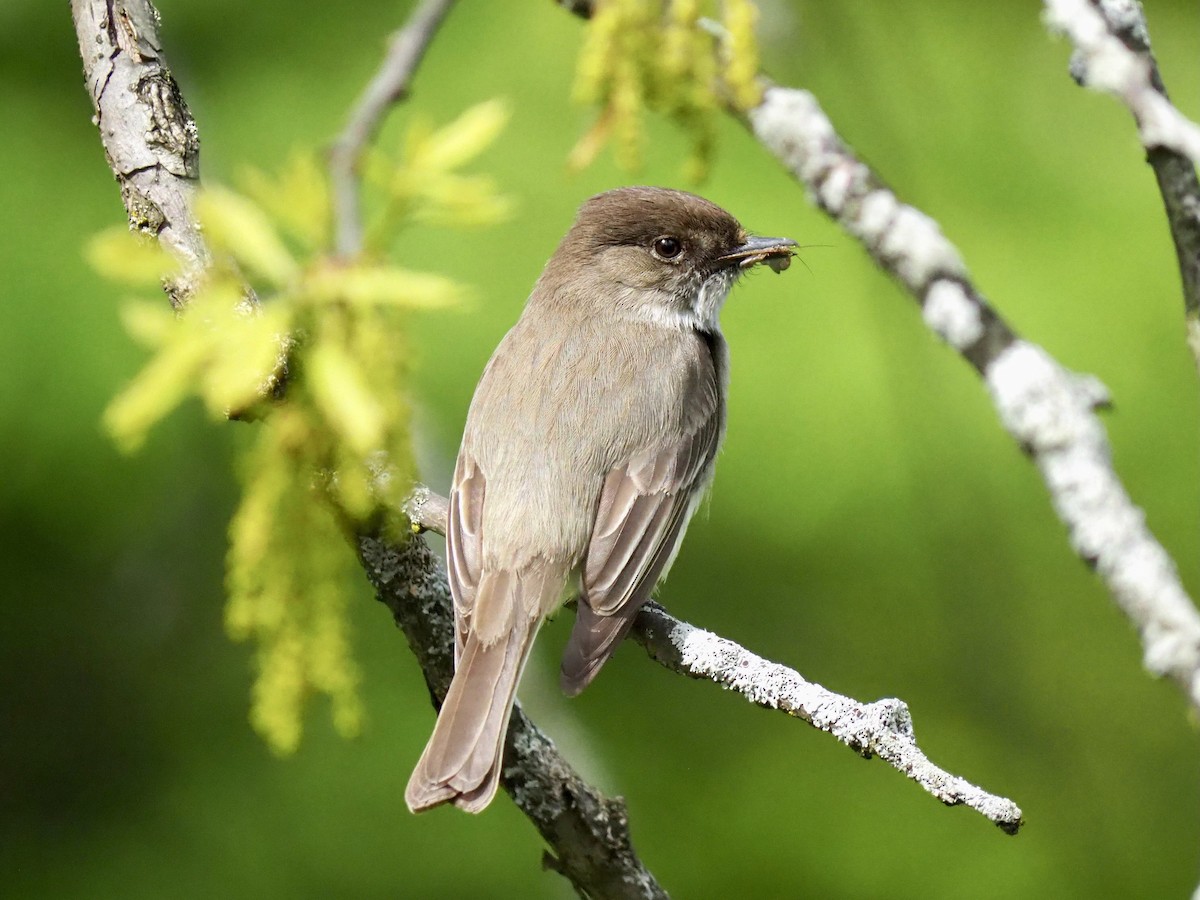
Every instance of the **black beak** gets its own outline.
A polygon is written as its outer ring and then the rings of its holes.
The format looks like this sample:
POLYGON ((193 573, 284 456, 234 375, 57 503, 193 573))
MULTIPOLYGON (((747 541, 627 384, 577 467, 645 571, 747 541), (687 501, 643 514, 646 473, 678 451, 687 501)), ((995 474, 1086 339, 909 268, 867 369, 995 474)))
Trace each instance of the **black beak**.
POLYGON ((746 242, 729 253, 719 258, 719 261, 737 266, 744 269, 765 261, 774 271, 779 272, 787 268, 797 244, 794 240, 783 238, 761 237, 749 237, 746 242))

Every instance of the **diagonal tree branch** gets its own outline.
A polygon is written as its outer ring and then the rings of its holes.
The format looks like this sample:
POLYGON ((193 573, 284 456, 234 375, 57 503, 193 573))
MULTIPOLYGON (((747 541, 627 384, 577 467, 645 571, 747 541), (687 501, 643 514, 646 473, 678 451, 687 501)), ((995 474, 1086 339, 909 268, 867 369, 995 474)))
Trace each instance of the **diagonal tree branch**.
MULTIPOLYGON (((785 712, 835 737, 865 758, 876 756, 893 766, 946 805, 967 805, 1010 834, 1016 834, 1023 822, 1021 809, 1009 799, 991 794, 933 764, 917 745, 907 704, 895 698, 864 704, 808 681, 795 670, 764 659, 732 641, 680 621, 654 602, 641 609, 630 634, 653 659, 669 670, 696 679, 711 681, 738 693, 756 705, 785 712)), ((421 485, 404 507, 414 525, 444 535, 448 502, 421 485)))
POLYGON ((1135 0, 1046 0, 1046 19, 1049 26, 1068 35, 1076 47, 1070 66, 1071 75, 1082 85, 1111 93, 1124 103, 1134 117, 1161 194, 1176 251, 1181 276, 1189 347, 1200 368, 1200 186, 1195 167, 1200 160, 1200 127, 1185 119, 1171 103, 1154 55, 1142 6, 1135 0))
POLYGON ((438 29, 455 0, 423 0, 404 27, 392 35, 384 61, 359 98, 346 125, 331 149, 329 163, 333 194, 335 252, 342 259, 357 254, 362 248, 363 230, 359 199, 359 167, 363 153, 377 133, 387 112, 393 104, 407 97, 411 81, 438 29))
MULTIPOLYGON (((512 712, 505 748, 502 783, 518 808, 529 818, 552 850, 544 855, 544 864, 567 877, 580 897, 658 899, 668 896, 632 849, 625 803, 619 798, 608 798, 584 782, 547 736, 527 717, 518 704, 512 712)), ((453 609, 444 569, 420 536, 414 535, 402 543, 395 543, 376 533, 360 535, 358 546, 363 567, 380 601, 387 605, 421 666, 434 706, 440 706, 453 673, 453 609)))
POLYGON ((1059 517, 1066 523, 1073 550, 1100 575, 1121 609, 1140 632, 1145 666, 1153 675, 1169 677, 1178 684, 1193 707, 1200 710, 1200 614, 1183 587, 1173 562, 1145 525, 1143 513, 1132 502, 1112 466, 1106 434, 1093 408, 1108 402, 1105 390, 1096 379, 1079 377, 1059 365, 1045 350, 1016 336, 986 302, 970 280, 958 252, 931 218, 901 201, 843 142, 813 96, 806 91, 771 86, 747 120, 756 137, 807 189, 814 202, 861 242, 877 264, 900 282, 920 303, 926 323, 981 373, 1004 426, 1040 469, 1059 517))
POLYGON ((195 122, 166 63, 158 33, 158 13, 147 0, 72 0, 71 9, 84 68, 84 77, 108 163, 118 183, 131 228, 157 238, 182 263, 183 274, 166 287, 175 308, 183 307, 209 263, 209 255, 191 208, 199 180, 199 141, 195 122))

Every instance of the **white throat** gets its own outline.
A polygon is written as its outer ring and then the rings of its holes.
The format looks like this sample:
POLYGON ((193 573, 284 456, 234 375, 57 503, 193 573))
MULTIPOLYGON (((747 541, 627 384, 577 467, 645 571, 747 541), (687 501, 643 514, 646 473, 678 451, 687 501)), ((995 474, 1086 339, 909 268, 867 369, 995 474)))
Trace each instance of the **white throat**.
POLYGON ((681 309, 671 306, 657 304, 645 304, 639 308, 639 317, 654 324, 680 330, 714 332, 719 331, 719 314, 737 277, 735 271, 722 271, 702 282, 689 307, 681 309))
POLYGON ((696 320, 703 331, 718 331, 720 312, 736 279, 736 271, 732 269, 725 269, 713 275, 703 282, 695 298, 693 307, 696 320))

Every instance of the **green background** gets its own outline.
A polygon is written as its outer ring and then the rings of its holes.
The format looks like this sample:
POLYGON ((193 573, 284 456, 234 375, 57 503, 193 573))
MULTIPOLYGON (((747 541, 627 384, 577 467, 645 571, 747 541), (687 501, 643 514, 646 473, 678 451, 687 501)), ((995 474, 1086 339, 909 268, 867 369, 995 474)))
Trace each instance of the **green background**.
MULTIPOLYGON (((918 310, 737 126, 724 124, 712 179, 700 189, 755 230, 812 245, 783 277, 761 271, 734 293, 723 318, 733 357, 728 436, 709 508, 694 524, 661 599, 674 612, 860 700, 899 695, 911 704, 921 745, 937 763, 1022 805, 1028 824, 1014 839, 966 809, 946 809, 885 764, 863 761, 825 735, 712 687, 671 675, 626 646, 582 697, 567 702, 555 687, 568 616, 545 630, 520 696, 588 778, 628 800, 636 848, 676 897, 1184 897, 1200 880, 1200 788, 1196 729, 1177 690, 1143 673, 1138 640, 1095 577, 1072 554, 1035 469, 1003 432, 975 372, 924 328, 918 310)), ((237 494, 229 470, 239 427, 208 422, 196 403, 170 418, 137 457, 121 457, 98 427, 102 408, 144 360, 116 319, 122 292, 88 272, 80 252, 86 237, 124 217, 92 124, 66 2, 8 0, 0 5, 0 361, 0 893, 7 897, 568 897, 565 880, 540 870, 540 839, 504 796, 478 818, 447 810, 410 817, 401 792, 434 720, 418 670, 387 613, 356 580, 352 608, 370 723, 358 741, 337 739, 319 702, 295 758, 275 760, 247 725, 250 648, 228 642, 221 629, 223 534, 237 494)), ((764 66, 780 81, 813 89, 845 138, 906 198, 939 220, 984 292, 1019 333, 1111 388, 1116 409, 1105 416, 1120 476, 1193 590, 1200 586, 1200 396, 1184 337, 1178 275, 1159 200, 1127 112, 1110 98, 1080 90, 1067 76, 1068 45, 1044 33, 1037 3, 764 2, 764 66)), ((451 274, 479 288, 469 310, 420 318, 411 337, 425 478, 443 491, 473 383, 581 200, 631 180, 679 186, 683 141, 659 123, 644 173, 631 177, 604 160, 576 177, 562 163, 589 115, 568 103, 581 23, 544 2, 459 4, 383 139, 394 140, 415 110, 444 122, 483 97, 509 97, 514 120, 481 163, 519 203, 507 225, 470 234, 413 231, 399 242, 403 262, 451 274)), ((167 51, 200 127, 205 177, 230 181, 245 162, 272 168, 293 148, 327 144, 408 4, 161 0, 167 51)), ((1194 2, 1147 2, 1163 73, 1180 108, 1200 116, 1200 26, 1194 2)))

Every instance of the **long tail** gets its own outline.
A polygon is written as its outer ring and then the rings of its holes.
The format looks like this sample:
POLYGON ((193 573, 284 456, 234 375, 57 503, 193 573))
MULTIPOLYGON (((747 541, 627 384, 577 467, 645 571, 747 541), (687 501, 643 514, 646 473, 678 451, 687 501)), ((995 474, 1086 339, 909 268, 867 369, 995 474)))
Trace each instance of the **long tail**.
POLYGON ((468 635, 431 738, 407 785, 405 799, 411 812, 419 812, 448 801, 468 812, 477 813, 488 805, 496 792, 501 770, 504 741, 518 682, 541 622, 541 616, 515 615, 509 629, 486 647, 474 631, 468 635))

